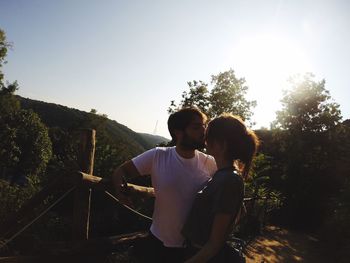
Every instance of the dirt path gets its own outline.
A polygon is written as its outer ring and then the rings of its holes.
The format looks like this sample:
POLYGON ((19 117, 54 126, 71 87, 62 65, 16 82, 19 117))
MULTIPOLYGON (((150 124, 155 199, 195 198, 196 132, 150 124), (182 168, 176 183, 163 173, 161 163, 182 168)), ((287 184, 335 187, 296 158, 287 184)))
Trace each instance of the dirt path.
POLYGON ((258 237, 250 243, 246 250, 246 255, 247 263, 260 262, 258 263, 266 262, 270 263, 281 262, 308 262, 312 263, 316 262, 321 263, 329 261, 321 257, 320 253, 319 242, 316 238, 305 234, 291 231, 274 226, 268 226, 261 237, 258 237))
MULTIPOLYGON (((262 236, 258 237, 247 246, 245 253, 246 259, 246 263, 290 263, 294 262, 317 263, 331 263, 336 262, 341 263, 350 262, 350 261, 334 261, 326 259, 320 255, 320 251, 322 251, 319 244, 320 243, 316 238, 306 234, 288 230, 274 226, 267 226, 264 231, 262 236)), ((115 253, 111 255, 106 262, 120 262, 118 263, 127 262, 138 262, 136 261, 131 261, 126 252, 124 253, 115 253)))

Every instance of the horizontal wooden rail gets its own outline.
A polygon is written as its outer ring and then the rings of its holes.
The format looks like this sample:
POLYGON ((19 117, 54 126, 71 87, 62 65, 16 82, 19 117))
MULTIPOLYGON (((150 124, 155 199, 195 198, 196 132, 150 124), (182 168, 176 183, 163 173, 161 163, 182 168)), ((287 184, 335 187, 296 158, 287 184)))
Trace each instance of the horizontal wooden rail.
MULTIPOLYGON (((74 174, 73 173, 72 180, 73 178, 75 184, 82 184, 87 187, 90 188, 101 190, 106 190, 112 192, 113 192, 113 187, 112 183, 111 178, 103 178, 96 176, 87 174, 80 171, 79 171, 74 174)), ((128 189, 131 193, 141 197, 148 197, 153 196, 154 198, 154 191, 152 187, 148 187, 127 183, 128 189)))
MULTIPOLYGON (((74 173, 72 177, 73 183, 78 184, 82 184, 86 186, 94 189, 103 190, 112 190, 113 188, 111 178, 103 178, 96 176, 87 174, 80 171, 74 173)), ((128 183, 128 186, 134 189, 137 189, 145 192, 148 190, 144 190, 151 187, 146 187, 128 183)), ((245 197, 243 202, 248 202, 256 200, 264 200, 268 198, 266 197, 245 197)))
POLYGON ((84 173, 85 172, 78 171, 71 176, 71 178, 75 184, 82 184, 87 187, 102 190, 110 190, 112 187, 112 183, 110 179, 111 178, 103 178, 96 176, 84 173))

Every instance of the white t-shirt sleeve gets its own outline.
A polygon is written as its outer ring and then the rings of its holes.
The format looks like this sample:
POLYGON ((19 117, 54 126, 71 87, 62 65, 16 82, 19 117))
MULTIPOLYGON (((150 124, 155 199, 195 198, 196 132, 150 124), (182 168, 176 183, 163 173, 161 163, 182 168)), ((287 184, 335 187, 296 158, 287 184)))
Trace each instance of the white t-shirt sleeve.
POLYGON ((157 149, 155 148, 152 149, 147 151, 133 158, 132 161, 138 171, 141 175, 148 175, 152 173, 153 163, 156 153, 157 149))
POLYGON ((214 174, 217 170, 217 166, 215 160, 212 156, 209 155, 208 157, 207 164, 208 170, 210 174, 210 176, 213 176, 214 174))

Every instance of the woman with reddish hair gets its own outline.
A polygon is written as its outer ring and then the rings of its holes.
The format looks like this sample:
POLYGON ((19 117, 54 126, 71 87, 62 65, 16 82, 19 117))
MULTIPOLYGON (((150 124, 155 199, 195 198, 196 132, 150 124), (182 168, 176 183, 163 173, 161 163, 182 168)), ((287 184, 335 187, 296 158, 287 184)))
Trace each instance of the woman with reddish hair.
POLYGON ((198 192, 189 215, 182 230, 182 234, 186 237, 189 259, 185 262, 238 262, 231 248, 226 243, 227 238, 238 215, 243 203, 244 191, 244 185, 243 181, 248 175, 252 161, 256 153, 259 142, 257 137, 253 131, 246 127, 246 126, 240 117, 229 114, 223 114, 209 122, 206 132, 206 143, 207 153, 214 157, 217 165, 218 170, 206 184, 202 190, 198 192))

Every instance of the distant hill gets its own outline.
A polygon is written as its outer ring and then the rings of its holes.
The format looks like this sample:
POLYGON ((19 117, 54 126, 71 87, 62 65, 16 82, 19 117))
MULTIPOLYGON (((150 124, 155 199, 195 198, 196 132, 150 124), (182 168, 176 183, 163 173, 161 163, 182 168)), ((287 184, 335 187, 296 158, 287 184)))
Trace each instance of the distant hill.
POLYGON ((155 146, 161 143, 166 143, 170 141, 170 140, 164 137, 156 135, 153 135, 145 133, 138 133, 143 139, 152 145, 155 146))
MULTIPOLYGON (((49 128, 54 127, 58 127, 69 130, 80 129, 94 114, 60 105, 16 96, 19 98, 22 108, 27 109, 31 109, 39 115, 41 119, 49 128)), ((166 141, 167 139, 160 136, 156 136, 148 134, 139 134, 128 128, 128 127, 113 120, 107 119, 105 129, 111 139, 121 145, 128 148, 130 154, 134 156, 144 151, 153 147, 160 142, 166 141)))

